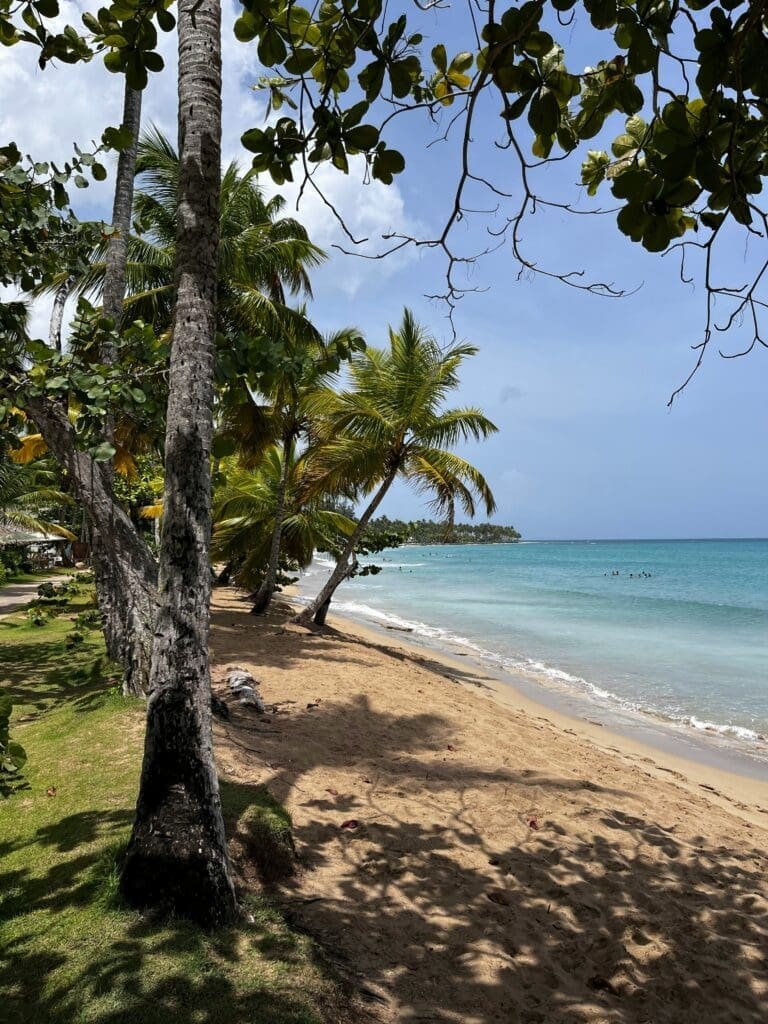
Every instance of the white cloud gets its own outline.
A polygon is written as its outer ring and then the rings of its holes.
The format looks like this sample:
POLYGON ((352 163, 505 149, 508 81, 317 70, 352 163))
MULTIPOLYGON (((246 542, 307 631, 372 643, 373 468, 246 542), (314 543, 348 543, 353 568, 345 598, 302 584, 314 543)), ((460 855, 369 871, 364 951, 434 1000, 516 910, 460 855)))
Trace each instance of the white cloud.
MULTIPOLYGON (((85 149, 93 139, 98 141, 105 126, 119 124, 122 110, 123 77, 107 73, 99 56, 88 64, 49 66, 43 71, 37 67, 37 51, 25 43, 4 51, 0 69, 0 140, 15 140, 21 149, 39 160, 65 161, 71 155, 73 141, 85 149)), ((236 41, 232 29, 239 5, 225 0, 223 7, 223 163, 235 160, 247 167, 250 155, 239 144, 243 130, 264 122, 266 96, 251 89, 261 73, 254 48, 236 41)), ((322 191, 339 211, 354 236, 370 238, 372 247, 381 248, 381 235, 390 231, 416 232, 406 209, 403 197, 396 185, 362 184, 362 160, 348 177, 323 166, 315 178, 322 191)), ((159 49, 167 64, 163 73, 151 76, 143 97, 143 125, 153 123, 170 136, 176 137, 176 33, 160 33, 159 49)), ((323 274, 323 289, 335 289, 349 298, 372 279, 381 280, 393 274, 411 257, 407 254, 382 262, 346 258, 343 274, 323 274)), ((319 245, 330 251, 333 244, 348 242, 341 227, 314 191, 308 190, 296 214, 319 245)), ((82 216, 109 218, 113 180, 111 176, 103 183, 92 182, 86 191, 72 190, 72 199, 82 216)), ((87 5, 79 0, 62 0, 59 23, 79 26, 87 5)), ((295 208, 297 187, 282 189, 290 207, 295 208)), ((274 191, 267 178, 263 185, 274 191)), ((36 312, 42 322, 48 316, 36 312)))

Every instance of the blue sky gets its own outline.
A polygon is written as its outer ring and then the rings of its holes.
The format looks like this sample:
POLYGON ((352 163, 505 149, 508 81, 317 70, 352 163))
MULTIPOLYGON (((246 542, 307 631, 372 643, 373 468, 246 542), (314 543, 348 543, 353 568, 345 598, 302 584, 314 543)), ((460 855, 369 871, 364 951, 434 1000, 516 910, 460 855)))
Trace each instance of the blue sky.
MULTIPOLYGON (((761 350, 742 360, 723 361, 713 350, 693 382, 669 411, 666 400, 693 365, 689 346, 702 336, 703 291, 680 282, 675 262, 646 254, 619 235, 612 217, 574 217, 552 212, 535 216, 524 229, 529 251, 555 270, 585 269, 590 276, 640 291, 624 300, 599 299, 540 277, 520 280, 508 244, 473 267, 471 284, 488 290, 462 299, 455 318, 457 333, 481 348, 467 365, 458 402, 481 405, 501 429, 493 440, 465 451, 484 471, 497 494, 497 522, 513 523, 529 538, 765 536, 768 532, 768 482, 763 451, 768 421, 765 386, 767 352, 761 350)), ((0 68, 0 138, 15 138, 38 159, 64 158, 74 139, 82 145, 119 119, 121 82, 98 66, 38 71, 30 48, 5 50, 0 68)), ((313 316, 324 329, 355 323, 373 345, 384 341, 387 322, 396 322, 406 304, 444 340, 451 338, 444 308, 423 296, 441 290, 445 264, 436 253, 422 250, 377 263, 336 254, 315 276, 313 316)), ((356 232, 374 238, 390 229, 428 236, 440 229, 456 178, 457 154, 455 142, 424 148, 435 132, 413 114, 392 139, 406 154, 409 166, 394 188, 361 185, 360 175, 325 175, 323 182, 356 232)), ((247 160, 238 143, 241 132, 263 120, 263 98, 247 87, 259 74, 253 49, 236 43, 225 26, 225 157, 247 160)), ((475 134, 475 168, 514 193, 519 183, 508 156, 492 149, 501 122, 492 104, 481 113, 475 134)), ((145 99, 145 118, 175 134, 173 39, 162 40, 169 63, 165 74, 153 79, 145 99)), ((466 46, 454 15, 418 13, 417 25, 432 43, 442 38, 452 53, 466 46)), ((546 173, 548 194, 586 206, 577 182, 579 158, 546 173)), ((320 244, 328 247, 341 239, 320 203, 311 201, 298 212, 320 244)), ((487 244, 486 226, 499 227, 504 211, 472 220, 457 238, 464 253, 487 244)), ((734 238, 721 264, 731 282, 744 276, 753 254, 734 238)), ((574 46, 573 70, 594 59, 590 33, 577 25, 559 37, 574 46)), ((424 514, 421 501, 400 487, 382 509, 392 516, 415 517, 424 514)), ((82 216, 108 215, 109 181, 80 195, 82 216)), ((76 21, 79 4, 66 3, 63 17, 76 21)), ((472 205, 488 208, 488 197, 472 196, 472 205)), ((36 313, 42 332, 48 311, 36 313)), ((231 25, 233 8, 227 9, 225 23, 231 25)))

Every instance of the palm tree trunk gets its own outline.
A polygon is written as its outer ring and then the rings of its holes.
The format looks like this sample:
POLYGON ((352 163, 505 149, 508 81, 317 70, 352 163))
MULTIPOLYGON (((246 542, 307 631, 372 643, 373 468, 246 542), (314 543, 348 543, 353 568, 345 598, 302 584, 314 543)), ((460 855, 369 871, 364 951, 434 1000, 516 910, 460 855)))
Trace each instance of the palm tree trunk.
MULTIPOLYGON (((118 330, 122 318, 125 293, 129 235, 130 231, 138 146, 141 122, 142 93, 125 84, 123 116, 121 128, 131 132, 131 144, 119 153, 113 202, 112 223, 113 233, 110 237, 105 262, 105 275, 102 294, 102 307, 105 316, 113 320, 118 330)), ((112 356, 104 361, 114 361, 115 354, 113 350, 102 355, 112 356)))
POLYGON ((124 692, 143 697, 148 687, 156 601, 156 565, 151 553, 113 493, 110 476, 85 452, 78 449, 73 428, 63 407, 42 398, 29 398, 25 406, 49 447, 70 478, 73 490, 86 512, 91 534, 92 563, 97 582, 97 594, 108 654, 124 668, 124 692), (102 547, 97 558, 95 552, 99 543, 102 547))
POLYGON ((52 308, 49 333, 49 343, 58 353, 62 353, 62 328, 63 318, 66 302, 76 281, 75 276, 70 276, 56 289, 52 308))
POLYGON ((397 474, 397 468, 389 471, 375 495, 360 518, 354 531, 350 536, 329 578, 315 599, 296 616, 291 621, 297 624, 307 626, 314 620, 317 625, 324 624, 330 602, 338 586, 348 577, 353 567, 352 559, 357 545, 370 520, 387 493, 397 474))
POLYGON ((160 552, 159 597, 144 755, 136 815, 121 878, 121 890, 129 905, 190 918, 210 928, 235 919, 237 906, 228 858, 212 744, 208 642, 209 633, 211 498, 210 468, 216 316, 216 274, 219 222, 221 110, 220 0, 180 0, 178 11, 178 70, 180 170, 176 262, 176 293, 168 397, 164 502, 160 552))
POLYGON ((267 570, 263 581, 256 594, 253 607, 251 613, 257 615, 264 614, 270 605, 276 585, 283 525, 285 517, 286 496, 290 469, 290 456, 293 439, 292 432, 288 432, 283 439, 283 460, 276 498, 275 521, 271 541, 267 570))
MULTIPOLYGON (((113 203, 112 226, 114 230, 108 245, 102 299, 103 313, 119 328, 123 313, 128 246, 141 115, 141 92, 132 89, 125 83, 122 128, 131 132, 131 143, 119 154, 113 203)), ((110 536, 94 521, 91 553, 99 605, 102 612, 103 629, 108 652, 124 649, 129 650, 129 661, 134 657, 130 650, 135 629, 130 602, 126 600, 124 575, 115 563, 115 553, 110 536)), ((148 680, 151 642, 148 649, 142 652, 142 670, 141 689, 137 689, 135 673, 125 673, 123 690, 126 695, 144 696, 148 680)), ((110 341, 101 346, 100 359, 107 365, 113 365, 117 356, 116 346, 110 341)), ((104 438, 114 443, 115 417, 109 412, 104 420, 104 438)), ((115 474, 111 460, 102 466, 110 485, 115 474)))

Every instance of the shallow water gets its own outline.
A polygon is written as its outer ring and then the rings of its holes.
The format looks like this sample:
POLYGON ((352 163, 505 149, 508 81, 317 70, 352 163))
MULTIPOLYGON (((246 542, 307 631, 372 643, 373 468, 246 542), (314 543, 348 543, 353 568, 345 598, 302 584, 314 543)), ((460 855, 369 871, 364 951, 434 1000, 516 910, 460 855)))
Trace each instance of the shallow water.
MULTIPOLYGON (((332 607, 341 614, 410 630, 413 637, 454 652, 463 651, 501 668, 523 672, 549 689, 580 693, 619 712, 638 712, 752 746, 768 734, 768 540, 706 541, 527 542, 512 545, 405 547, 375 556, 382 573, 357 579, 340 587, 332 607)), ((300 592, 311 594, 321 585, 330 563, 320 557, 302 580, 300 592)))

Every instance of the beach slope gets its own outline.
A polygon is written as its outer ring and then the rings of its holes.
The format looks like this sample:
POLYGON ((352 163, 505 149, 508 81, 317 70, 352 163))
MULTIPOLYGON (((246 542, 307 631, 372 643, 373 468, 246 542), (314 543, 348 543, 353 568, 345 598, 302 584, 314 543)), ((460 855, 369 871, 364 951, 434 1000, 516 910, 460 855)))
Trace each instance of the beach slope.
POLYGON ((266 621, 255 619, 233 591, 219 590, 214 594, 212 648, 215 691, 226 700, 225 667, 236 664, 252 671, 274 712, 262 717, 230 700, 231 720, 216 724, 217 756, 223 778, 262 783, 291 810, 303 868, 296 883, 279 896, 293 920, 319 940, 365 1000, 365 1017, 378 1021, 548 1024, 683 1024, 701 1020, 731 1024, 764 1021, 768 997, 768 791, 758 783, 746 784, 741 801, 705 787, 679 769, 601 736, 600 744, 548 714, 500 703, 490 681, 417 653, 345 631, 315 634, 286 625, 287 608, 278 606, 266 621))

